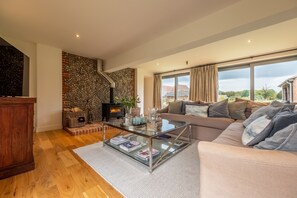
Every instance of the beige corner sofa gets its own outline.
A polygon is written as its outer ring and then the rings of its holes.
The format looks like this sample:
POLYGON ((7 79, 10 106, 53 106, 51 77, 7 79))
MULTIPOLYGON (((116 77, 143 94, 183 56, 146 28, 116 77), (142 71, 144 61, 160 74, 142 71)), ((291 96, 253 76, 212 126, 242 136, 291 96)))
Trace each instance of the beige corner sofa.
POLYGON ((242 143, 242 134, 244 130, 242 121, 236 121, 228 126, 213 142, 204 141, 200 141, 198 145, 198 149, 200 161, 200 194, 201 198, 287 198, 297 198, 297 152, 293 152, 269 150, 262 150, 246 147, 242 143))
POLYGON ((244 146, 242 143, 242 135, 244 131, 243 120, 235 120, 227 118, 206 118, 189 115, 185 115, 166 113, 166 109, 161 111, 161 117, 171 120, 186 121, 192 126, 192 130, 193 138, 200 140, 198 147, 200 162, 200 197, 203 198, 297 198, 297 152, 266 150, 255 149, 251 147, 244 146))

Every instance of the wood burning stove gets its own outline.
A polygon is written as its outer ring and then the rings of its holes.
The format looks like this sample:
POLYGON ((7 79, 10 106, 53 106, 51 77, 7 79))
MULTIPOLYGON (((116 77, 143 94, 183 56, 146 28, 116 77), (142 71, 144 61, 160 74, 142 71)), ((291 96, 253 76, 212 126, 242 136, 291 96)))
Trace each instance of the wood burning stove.
POLYGON ((119 118, 124 117, 125 114, 123 106, 121 104, 109 103, 102 103, 102 122, 105 118, 106 121, 110 121, 108 120, 113 117, 115 118, 119 118))

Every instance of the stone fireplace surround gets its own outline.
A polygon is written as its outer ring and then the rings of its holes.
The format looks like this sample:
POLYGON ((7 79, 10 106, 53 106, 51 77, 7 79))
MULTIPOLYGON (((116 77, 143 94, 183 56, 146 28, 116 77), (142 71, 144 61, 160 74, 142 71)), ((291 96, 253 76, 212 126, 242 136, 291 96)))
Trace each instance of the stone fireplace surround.
MULTIPOLYGON (((79 107, 85 111, 89 110, 92 115, 94 121, 98 121, 102 120, 102 103, 110 103, 110 89, 109 84, 104 78, 104 77, 97 73, 97 60, 75 55, 63 51, 62 56, 62 91, 63 109, 68 108, 79 107)), ((115 81, 116 85, 114 91, 114 95, 120 98, 122 97, 135 95, 135 69, 129 68, 107 74, 115 81)))

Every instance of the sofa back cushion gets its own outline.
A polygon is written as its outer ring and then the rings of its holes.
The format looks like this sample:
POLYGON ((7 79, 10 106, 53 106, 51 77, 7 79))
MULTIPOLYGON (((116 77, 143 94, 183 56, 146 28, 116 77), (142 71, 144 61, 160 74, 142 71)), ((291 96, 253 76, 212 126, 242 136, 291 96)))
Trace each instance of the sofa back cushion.
POLYGON ((230 102, 228 105, 229 114, 232 119, 240 120, 244 120, 246 119, 245 112, 247 104, 247 102, 246 101, 243 101, 239 102, 230 102))
POLYGON ((254 111, 263 106, 267 106, 269 104, 265 103, 257 102, 250 100, 238 98, 237 99, 236 97, 235 102, 239 102, 246 101, 247 103, 245 111, 245 117, 248 118, 254 111))
POLYGON ((190 101, 182 101, 181 114, 186 114, 186 105, 195 105, 196 106, 201 105, 200 102, 201 101, 194 101, 196 102, 190 101))
POLYGON ((292 112, 291 110, 287 109, 284 110, 278 113, 272 118, 273 128, 270 132, 269 137, 272 137, 277 131, 281 130, 286 127, 292 124, 293 124, 297 123, 297 112, 292 112))
POLYGON ((297 151, 297 123, 293 124, 292 124, 281 130, 276 132, 273 136, 265 139, 265 140, 254 146, 254 148, 263 149, 278 150, 297 151))
POLYGON ((269 134, 273 126, 273 125, 270 119, 268 119, 266 115, 263 115, 255 120, 250 124, 246 127, 242 135, 242 143, 247 146, 252 146, 259 143, 260 142, 266 138, 269 134))
POLYGON ((169 102, 168 109, 168 113, 177 114, 182 114, 182 101, 175 101, 173 102, 169 102))
POLYGON ((208 114, 209 117, 221 117, 230 118, 229 114, 228 105, 228 99, 215 103, 209 105, 208 114))
POLYGON ((185 115, 191 115, 203 117, 208 117, 208 105, 186 105, 186 111, 185 115))
POLYGON ((270 105, 268 106, 264 106, 260 108, 250 115, 250 117, 243 122, 243 125, 246 127, 258 118, 265 115, 265 116, 270 115, 269 117, 274 115, 280 111, 284 107, 274 107, 270 105))

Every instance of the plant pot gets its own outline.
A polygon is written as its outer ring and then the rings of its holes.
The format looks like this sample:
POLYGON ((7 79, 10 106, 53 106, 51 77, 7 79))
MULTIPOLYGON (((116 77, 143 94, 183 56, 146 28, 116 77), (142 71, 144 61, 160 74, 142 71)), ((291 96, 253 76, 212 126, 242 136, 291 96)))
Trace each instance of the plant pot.
POLYGON ((139 118, 140 115, 140 108, 138 107, 134 107, 136 108, 132 108, 131 107, 130 112, 133 118, 134 117, 138 116, 139 118))

